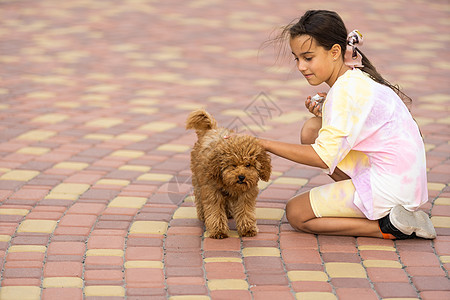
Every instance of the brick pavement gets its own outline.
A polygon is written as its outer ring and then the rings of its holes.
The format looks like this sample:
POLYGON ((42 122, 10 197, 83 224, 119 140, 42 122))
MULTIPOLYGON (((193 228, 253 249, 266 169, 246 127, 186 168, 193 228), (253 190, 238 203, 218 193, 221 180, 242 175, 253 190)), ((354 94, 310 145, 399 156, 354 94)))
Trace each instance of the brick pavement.
POLYGON ((450 299, 449 266, 450 262, 449 117, 449 10, 448 1, 292 1, 284 0, 238 1, 232 0, 162 1, 114 0, 110 1, 0 0, 0 191, 0 299, 218 299, 450 299), (358 28, 365 36, 364 52, 390 81, 400 83, 414 100, 412 110, 424 134, 428 161, 429 202, 423 209, 432 216, 438 235, 435 240, 390 241, 368 238, 318 236, 294 232, 284 218, 284 204, 295 193, 331 181, 318 170, 297 165, 279 158, 273 158, 273 174, 269 184, 262 185, 257 206, 259 234, 252 238, 239 238, 234 231, 227 240, 213 240, 208 238, 201 223, 196 219, 190 184, 189 151, 195 140, 194 133, 184 131, 184 121, 189 110, 206 106, 223 125, 233 126, 264 137, 296 143, 301 125, 308 116, 301 99, 327 87, 311 88, 297 73, 290 58, 274 66, 276 53, 270 47, 258 50, 273 30, 299 16, 308 8, 325 8, 339 11, 349 29, 358 28))

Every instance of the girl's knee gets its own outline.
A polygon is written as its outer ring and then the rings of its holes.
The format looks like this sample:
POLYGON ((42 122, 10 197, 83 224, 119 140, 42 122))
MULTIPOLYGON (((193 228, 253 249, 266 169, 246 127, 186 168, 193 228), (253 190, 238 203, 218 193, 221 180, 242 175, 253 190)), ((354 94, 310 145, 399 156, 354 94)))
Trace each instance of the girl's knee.
POLYGON ((318 136, 318 133, 322 125, 322 119, 318 117, 313 117, 311 118, 305 122, 302 128, 300 136, 300 140, 301 144, 314 144, 315 141, 318 136))
POLYGON ((286 217, 290 225, 297 230, 308 232, 310 232, 308 227, 307 222, 315 217, 315 216, 310 205, 309 198, 309 192, 304 194, 303 194, 289 200, 286 206, 286 217))

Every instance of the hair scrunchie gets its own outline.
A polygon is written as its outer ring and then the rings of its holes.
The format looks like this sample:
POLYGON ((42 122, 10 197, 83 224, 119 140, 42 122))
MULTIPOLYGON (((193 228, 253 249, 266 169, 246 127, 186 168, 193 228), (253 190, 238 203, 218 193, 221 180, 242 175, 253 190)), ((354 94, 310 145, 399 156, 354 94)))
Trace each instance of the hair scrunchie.
POLYGON ((353 30, 348 34, 347 39, 347 44, 346 51, 344 57, 344 63, 351 68, 359 67, 360 68, 364 67, 362 63, 362 58, 361 54, 357 51, 357 45, 362 47, 363 41, 363 37, 361 33, 357 30, 353 30))

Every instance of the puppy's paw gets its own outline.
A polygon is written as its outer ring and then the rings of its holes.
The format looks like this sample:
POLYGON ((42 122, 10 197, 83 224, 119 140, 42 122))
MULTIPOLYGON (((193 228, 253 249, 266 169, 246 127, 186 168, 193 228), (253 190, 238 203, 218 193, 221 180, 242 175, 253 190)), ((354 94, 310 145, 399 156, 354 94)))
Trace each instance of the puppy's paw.
POLYGON ((221 231, 218 232, 210 233, 210 236, 208 237, 215 239, 223 239, 228 238, 228 234, 223 232, 219 232, 221 231))
POLYGON ((252 237, 257 235, 258 231, 257 227, 256 226, 252 226, 252 227, 240 229, 240 231, 238 228, 238 232, 241 236, 246 237, 252 237))

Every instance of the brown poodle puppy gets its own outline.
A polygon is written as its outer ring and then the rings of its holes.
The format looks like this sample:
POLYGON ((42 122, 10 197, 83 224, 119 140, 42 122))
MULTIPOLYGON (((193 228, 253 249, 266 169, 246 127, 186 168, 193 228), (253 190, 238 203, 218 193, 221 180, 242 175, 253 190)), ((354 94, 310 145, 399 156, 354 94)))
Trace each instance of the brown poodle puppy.
POLYGON ((220 239, 228 237, 228 216, 235 219, 238 233, 242 236, 255 236, 257 232, 255 208, 256 200, 259 190, 257 185, 259 180, 269 181, 271 171, 271 161, 270 157, 254 137, 245 135, 233 135, 233 131, 223 128, 218 128, 216 120, 204 110, 196 110, 189 115, 187 120, 186 129, 195 129, 198 137, 191 154, 192 185, 193 183, 198 218, 204 222, 207 230, 212 238, 220 239), (225 140, 224 136, 231 136, 225 140))

